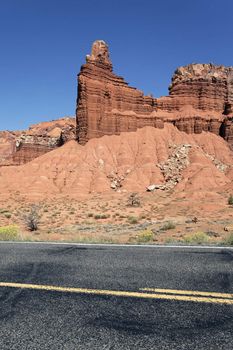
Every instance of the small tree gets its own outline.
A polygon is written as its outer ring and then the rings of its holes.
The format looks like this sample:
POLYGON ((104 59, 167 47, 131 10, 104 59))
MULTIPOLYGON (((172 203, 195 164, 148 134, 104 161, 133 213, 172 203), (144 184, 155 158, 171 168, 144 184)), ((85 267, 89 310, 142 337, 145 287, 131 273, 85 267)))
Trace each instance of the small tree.
POLYGON ((134 193, 136 192, 132 193, 131 194, 128 199, 127 204, 129 206, 135 207, 139 207, 141 205, 141 201, 139 196, 138 193, 134 193))
POLYGON ((39 214, 39 207, 35 205, 32 205, 28 214, 25 214, 23 217, 25 223, 27 227, 30 231, 37 231, 40 217, 39 214))

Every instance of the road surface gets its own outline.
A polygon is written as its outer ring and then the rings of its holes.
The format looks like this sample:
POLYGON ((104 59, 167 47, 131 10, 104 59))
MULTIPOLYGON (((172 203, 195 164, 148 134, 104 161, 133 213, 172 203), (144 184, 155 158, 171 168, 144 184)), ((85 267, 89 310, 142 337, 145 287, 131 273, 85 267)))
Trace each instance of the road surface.
POLYGON ((46 244, 0 243, 0 350, 7 350, 90 350, 164 349, 233 350, 233 250, 225 248, 141 247, 101 246, 62 244, 46 244))

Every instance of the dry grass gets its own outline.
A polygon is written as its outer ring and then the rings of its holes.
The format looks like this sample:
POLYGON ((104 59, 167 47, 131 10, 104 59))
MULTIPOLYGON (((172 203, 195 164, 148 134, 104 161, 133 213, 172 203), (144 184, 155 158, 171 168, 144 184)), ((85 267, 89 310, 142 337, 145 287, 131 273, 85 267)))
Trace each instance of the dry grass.
POLYGON ((188 244, 204 244, 208 242, 209 240, 209 236, 204 232, 200 231, 198 232, 197 232, 190 234, 184 236, 183 241, 188 244))
POLYGON ((232 232, 228 234, 223 241, 223 243, 229 246, 233 246, 233 232, 232 232))

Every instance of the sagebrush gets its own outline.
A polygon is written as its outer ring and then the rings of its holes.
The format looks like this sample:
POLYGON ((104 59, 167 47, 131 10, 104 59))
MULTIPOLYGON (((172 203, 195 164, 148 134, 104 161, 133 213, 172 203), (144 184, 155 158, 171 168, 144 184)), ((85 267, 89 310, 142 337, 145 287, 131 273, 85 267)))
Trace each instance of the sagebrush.
POLYGON ((40 208, 36 205, 32 205, 28 213, 23 216, 23 219, 27 227, 30 231, 37 231, 38 229, 39 222, 40 218, 39 212, 40 208))

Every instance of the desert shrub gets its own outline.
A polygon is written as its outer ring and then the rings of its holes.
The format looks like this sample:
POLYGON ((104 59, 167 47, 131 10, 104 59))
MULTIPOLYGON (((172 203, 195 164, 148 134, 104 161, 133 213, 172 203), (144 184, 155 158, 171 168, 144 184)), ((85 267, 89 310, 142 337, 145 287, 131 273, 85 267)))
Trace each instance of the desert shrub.
POLYGON ((233 205, 233 195, 230 195, 228 199, 228 203, 229 205, 233 205))
POLYGON ((95 214, 94 217, 94 219, 98 220, 99 219, 106 219, 110 217, 110 215, 106 214, 95 214))
POLYGON ((130 216, 127 218, 129 223, 132 224, 137 224, 138 222, 138 218, 134 216, 130 216))
POLYGON ((179 243, 179 240, 174 237, 167 237, 164 242, 166 244, 170 244, 179 243))
POLYGON ((94 216, 93 213, 91 213, 91 212, 87 214, 87 217, 90 218, 94 216))
POLYGON ((128 198, 127 202, 127 206, 135 207, 139 207, 141 205, 141 201, 139 196, 138 193, 134 192, 133 194, 132 192, 128 198))
POLYGON ((186 235, 183 239, 185 243, 192 244, 203 244, 208 242, 209 238, 207 234, 204 232, 200 231, 198 232, 194 232, 196 233, 186 235))
POLYGON ((4 226, 0 227, 0 240, 3 241, 7 241, 16 240, 18 239, 19 231, 18 226, 14 225, 7 225, 9 226, 4 226))
POLYGON ((32 205, 28 213, 23 216, 23 219, 27 227, 30 231, 36 231, 38 230, 39 218, 40 220, 39 211, 39 207, 35 205, 32 205))
POLYGON ((11 213, 5 213, 4 216, 9 219, 10 217, 11 219, 11 213))
POLYGON ((223 243, 225 243, 227 245, 233 246, 233 232, 229 233, 229 234, 225 239, 223 243))
POLYGON ((137 242, 140 243, 144 243, 148 242, 152 240, 154 235, 152 231, 148 229, 147 230, 141 231, 137 236, 137 242))
POLYGON ((95 214, 94 216, 94 220, 95 218, 96 220, 101 219, 101 214, 95 214))
POLYGON ((4 208, 0 208, 0 214, 5 214, 9 212, 9 210, 4 208))
POLYGON ((165 231, 173 229, 177 228, 176 227, 175 223, 171 221, 169 221, 165 223, 160 229, 160 230, 165 231))

